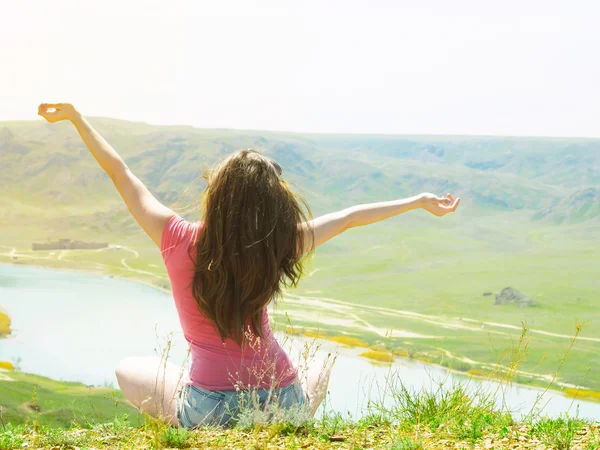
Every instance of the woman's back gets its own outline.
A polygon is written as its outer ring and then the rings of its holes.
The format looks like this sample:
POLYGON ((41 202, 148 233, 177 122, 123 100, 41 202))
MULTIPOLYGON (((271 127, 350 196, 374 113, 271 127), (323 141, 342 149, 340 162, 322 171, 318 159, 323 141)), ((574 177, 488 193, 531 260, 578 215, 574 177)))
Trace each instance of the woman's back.
MULTIPOLYGON (((451 196, 441 197, 427 193, 406 199, 360 205, 309 220, 311 210, 281 177, 282 169, 277 163, 254 150, 240 150, 224 160, 211 172, 203 201, 205 212, 202 223, 189 223, 158 201, 110 146, 72 105, 67 103, 39 105, 38 114, 52 123, 68 119, 73 123, 90 151, 112 180, 134 218, 160 249, 172 284, 173 295, 185 336, 191 346, 192 364, 187 388, 181 388, 177 367, 156 358, 129 358, 121 362, 115 372, 124 396, 138 407, 154 417, 165 417, 171 425, 191 427, 203 422, 208 416, 197 410, 202 397, 216 402, 222 409, 225 396, 236 399, 237 393, 222 392, 237 389, 282 387, 283 406, 293 403, 304 404, 304 395, 284 386, 297 387, 295 369, 272 335, 266 310, 268 303, 282 291, 282 286, 295 286, 302 275, 304 258, 318 246, 350 228, 377 222, 416 208, 423 208, 439 216, 455 211, 460 201, 451 196), (189 391, 198 393, 189 403, 176 400, 189 391), (188 415, 191 410, 196 410, 195 421, 188 415), (308 216, 302 211, 301 202, 305 204, 308 216)), ((322 370, 306 375, 306 390, 312 416, 325 395, 330 371, 324 365, 322 370)))
POLYGON ((233 390, 237 388, 243 389, 249 387, 256 388, 285 387, 296 379, 297 373, 289 358, 274 338, 271 331, 266 306, 263 310, 263 338, 256 338, 250 331, 249 322, 247 328, 250 339, 241 346, 229 337, 223 342, 213 323, 200 311, 192 293, 192 284, 195 268, 195 251, 194 244, 204 225, 200 222, 191 223, 176 214, 169 220, 162 233, 161 252, 171 283, 173 296, 185 337, 190 346, 191 354, 190 379, 192 384, 210 390, 233 390))

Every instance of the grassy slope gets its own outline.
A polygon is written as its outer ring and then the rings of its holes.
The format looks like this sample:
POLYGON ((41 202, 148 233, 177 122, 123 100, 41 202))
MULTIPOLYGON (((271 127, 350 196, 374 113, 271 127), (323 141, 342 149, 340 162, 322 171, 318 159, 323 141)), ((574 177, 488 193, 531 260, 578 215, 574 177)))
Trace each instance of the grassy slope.
POLYGON ((431 448, 519 448, 598 449, 600 445, 600 431, 597 423, 567 416, 554 419, 536 416, 527 417, 517 424, 507 412, 498 409, 490 398, 479 394, 466 395, 464 390, 457 385, 441 396, 434 393, 406 391, 401 385, 393 385, 394 405, 388 408, 381 405, 371 405, 370 413, 356 423, 339 413, 326 411, 319 421, 307 419, 300 411, 286 413, 282 420, 273 423, 259 410, 242 412, 235 427, 225 429, 208 426, 192 431, 172 428, 157 420, 147 418, 140 424, 137 417, 115 415, 114 405, 98 402, 96 394, 88 392, 86 400, 96 405, 95 416, 100 415, 105 421, 87 421, 80 412, 74 426, 57 423, 46 425, 50 412, 43 414, 46 407, 70 411, 83 400, 82 387, 72 383, 60 383, 24 374, 11 374, 22 381, 0 382, 2 389, 8 383, 18 386, 12 390, 28 387, 27 383, 34 382, 44 387, 38 389, 38 404, 42 411, 39 415, 29 417, 29 423, 18 425, 5 414, 3 427, 0 431, 0 450, 12 450, 27 447, 45 449, 70 448, 132 449, 151 448, 211 448, 226 449, 241 448, 330 449, 334 448, 416 450, 431 448), (57 393, 69 393, 74 400, 67 399, 57 393), (45 388, 51 389, 52 393, 43 392, 45 388))
MULTIPOLYGON (((471 324, 458 321, 460 317, 519 326, 523 320, 531 328, 569 336, 574 335, 576 319, 587 322, 581 333, 582 337, 600 338, 597 325, 600 320, 598 309, 598 280, 592 276, 595 254, 588 241, 557 239, 556 228, 521 228, 497 241, 453 236, 453 230, 404 228, 399 217, 389 226, 376 225, 371 228, 355 229, 320 249, 306 271, 311 273, 292 294, 310 297, 327 297, 355 304, 404 310, 444 317, 443 321, 424 321, 382 314, 378 311, 359 307, 356 312, 364 323, 349 316, 345 310, 322 309, 317 303, 309 304, 311 315, 307 318, 305 305, 283 301, 277 311, 290 314, 294 325, 320 330, 332 335, 348 334, 363 338, 371 344, 383 344, 392 350, 416 352, 452 367, 471 368, 447 358, 446 349, 458 358, 463 357, 482 363, 509 362, 495 353, 509 349, 519 337, 520 330, 489 327, 483 329, 476 326, 469 330, 447 328, 447 323, 471 324), (485 291, 498 292, 507 285, 517 288, 539 301, 538 307, 522 309, 513 305, 493 306, 493 297, 481 296, 485 291), (387 338, 365 328, 364 321, 374 327, 407 331, 437 337, 433 339, 387 338), (503 239, 519 248, 520 257, 501 247, 503 239), (549 273, 563 273, 564 277, 548 277, 549 273), (345 322, 331 324, 331 316, 345 322)), ((168 287, 168 281, 157 250, 142 232, 131 238, 113 233, 89 233, 82 237, 128 246, 139 251, 139 259, 125 249, 113 251, 74 251, 60 252, 32 252, 18 247, 19 262, 94 271, 142 280, 160 287, 168 287), (134 272, 120 264, 123 257, 129 267, 148 273, 134 272)), ((570 343, 569 337, 559 338, 533 333, 529 346, 529 357, 520 365, 523 371, 553 374, 570 343)), ((597 377, 581 378, 600 367, 598 343, 579 340, 561 371, 559 379, 572 384, 581 384, 600 391, 597 377)), ((5 252, 0 261, 11 262, 5 252)))
POLYGON ((127 413, 134 424, 141 424, 143 419, 136 409, 126 402, 121 392, 110 388, 88 387, 81 383, 61 382, 36 375, 12 371, 1 371, 0 375, 10 378, 10 381, 0 377, 0 384, 2 412, 2 417, 5 423, 19 424, 36 422, 42 425, 53 427, 70 427, 73 422, 80 424, 108 422, 127 413))

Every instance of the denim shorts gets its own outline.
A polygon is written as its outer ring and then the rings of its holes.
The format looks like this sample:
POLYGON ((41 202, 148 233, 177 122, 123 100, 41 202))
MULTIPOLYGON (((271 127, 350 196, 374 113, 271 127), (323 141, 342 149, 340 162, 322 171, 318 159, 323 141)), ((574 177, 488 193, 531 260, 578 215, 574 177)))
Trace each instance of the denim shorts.
POLYGON ((177 415, 179 426, 183 428, 194 428, 201 425, 212 425, 227 426, 236 422, 241 409, 247 407, 269 412, 269 405, 275 405, 282 409, 289 409, 295 406, 308 406, 308 402, 298 382, 294 381, 290 385, 280 388, 236 391, 237 390, 209 390, 193 385, 184 385, 180 390, 177 401, 177 415))

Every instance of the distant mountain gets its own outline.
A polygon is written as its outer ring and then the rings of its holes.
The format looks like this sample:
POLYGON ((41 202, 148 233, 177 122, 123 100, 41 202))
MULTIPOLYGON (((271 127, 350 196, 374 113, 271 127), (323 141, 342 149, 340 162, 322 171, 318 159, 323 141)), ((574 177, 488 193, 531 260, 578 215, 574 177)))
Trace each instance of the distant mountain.
MULTIPOLYGON (((295 184, 317 214, 358 203, 389 200, 428 191, 440 194, 452 192, 461 196, 470 211, 530 211, 534 219, 561 222, 599 220, 598 191, 600 184, 600 140, 592 139, 449 136, 336 135, 214 129, 200 129, 184 126, 160 126, 103 118, 89 118, 90 122, 119 152, 137 176, 144 181, 160 200, 170 205, 185 205, 197 197, 205 186, 200 174, 219 159, 240 148, 258 148, 278 161, 283 168, 285 178, 295 184), (181 193, 192 183, 186 195, 181 193)), ((111 183, 89 153, 72 125, 66 123, 50 124, 40 121, 0 122, 0 182, 4 188, 0 194, 0 210, 4 207, 3 215, 56 215, 74 225, 83 223, 94 217, 95 226, 134 227, 111 183)))
POLYGON ((558 224, 566 222, 569 223, 579 222, 600 217, 600 189, 593 187, 579 190, 574 192, 567 197, 562 199, 555 204, 536 213, 533 218, 548 220, 558 224))

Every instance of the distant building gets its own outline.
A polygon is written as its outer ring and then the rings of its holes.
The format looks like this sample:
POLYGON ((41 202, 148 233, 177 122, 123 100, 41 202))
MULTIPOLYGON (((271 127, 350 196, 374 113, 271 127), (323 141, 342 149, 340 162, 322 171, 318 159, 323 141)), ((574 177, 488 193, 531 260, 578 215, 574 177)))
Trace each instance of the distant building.
POLYGON ((32 250, 54 250, 77 249, 95 249, 104 248, 108 247, 109 243, 86 242, 82 241, 67 239, 60 239, 56 241, 50 241, 43 243, 32 243, 32 250))

